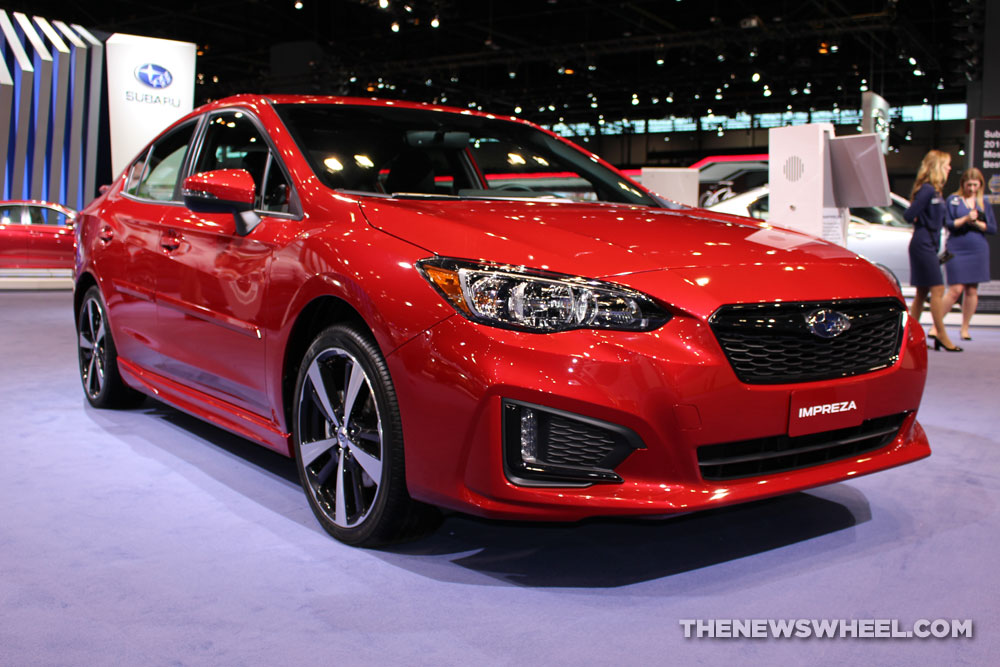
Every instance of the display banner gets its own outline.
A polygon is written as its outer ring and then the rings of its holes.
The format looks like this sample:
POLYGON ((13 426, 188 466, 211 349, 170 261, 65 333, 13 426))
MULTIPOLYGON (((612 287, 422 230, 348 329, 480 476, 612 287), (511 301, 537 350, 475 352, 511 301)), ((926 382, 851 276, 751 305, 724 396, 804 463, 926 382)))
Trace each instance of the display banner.
POLYGON ((106 41, 109 118, 113 174, 117 176, 146 144, 170 124, 193 109, 194 101, 196 45, 191 43, 116 33, 106 41))
MULTIPOLYGON (((994 215, 1000 220, 1000 119, 972 119, 971 124, 970 148, 971 146, 970 164, 982 171, 986 184, 984 198, 993 208, 994 215)), ((1000 294, 1000 241, 1000 235, 987 235, 990 248, 990 271, 991 281, 988 286, 981 286, 980 290, 981 294, 1000 294)))

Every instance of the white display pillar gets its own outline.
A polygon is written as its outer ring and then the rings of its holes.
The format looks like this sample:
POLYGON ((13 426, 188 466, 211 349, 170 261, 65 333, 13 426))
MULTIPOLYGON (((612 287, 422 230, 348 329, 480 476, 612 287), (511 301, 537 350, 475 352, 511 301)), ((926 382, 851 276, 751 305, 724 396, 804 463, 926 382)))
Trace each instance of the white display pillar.
POLYGON ((111 36, 106 42, 109 114, 111 133, 112 170, 117 176, 144 146, 171 123, 193 109, 195 78, 196 44, 118 33, 111 36))

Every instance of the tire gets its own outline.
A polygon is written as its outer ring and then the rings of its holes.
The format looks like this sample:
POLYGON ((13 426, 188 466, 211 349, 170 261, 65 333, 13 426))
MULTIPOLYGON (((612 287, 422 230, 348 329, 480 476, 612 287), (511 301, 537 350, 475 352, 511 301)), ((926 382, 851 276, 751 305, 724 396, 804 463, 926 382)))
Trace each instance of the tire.
POLYGON ((144 396, 126 385, 120 375, 117 362, 117 354, 105 307, 98 288, 94 286, 86 291, 77 320, 77 334, 80 377, 86 398, 91 405, 97 408, 132 408, 142 402, 144 396))
POLYGON ((303 358, 297 378, 293 411, 293 434, 294 452, 301 482, 312 510, 323 528, 335 538, 349 545, 371 547, 409 539, 429 530, 438 518, 437 510, 410 499, 406 488, 402 429, 397 400, 385 361, 373 340, 351 327, 338 325, 326 329, 316 337, 303 358))

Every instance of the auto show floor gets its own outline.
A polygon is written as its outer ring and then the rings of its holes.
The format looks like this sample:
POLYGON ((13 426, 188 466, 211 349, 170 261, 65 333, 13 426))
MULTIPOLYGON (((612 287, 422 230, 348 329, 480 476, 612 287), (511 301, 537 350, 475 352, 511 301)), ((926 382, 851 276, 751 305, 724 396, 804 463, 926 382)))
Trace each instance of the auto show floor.
POLYGON ((591 665, 742 664, 987 665, 1000 656, 997 551, 1000 541, 1000 328, 978 327, 960 355, 929 351, 930 372, 920 416, 935 453, 928 459, 896 469, 787 497, 667 520, 602 520, 566 525, 511 524, 453 515, 424 540, 385 550, 352 549, 329 538, 312 518, 291 461, 151 400, 132 411, 99 411, 87 406, 78 381, 70 292, 0 292, 0 422, 3 432, 0 466, 0 665, 376 665, 591 665), (895 620, 904 631, 921 619, 973 620, 973 638, 924 639, 818 638, 685 638, 682 620, 895 620))

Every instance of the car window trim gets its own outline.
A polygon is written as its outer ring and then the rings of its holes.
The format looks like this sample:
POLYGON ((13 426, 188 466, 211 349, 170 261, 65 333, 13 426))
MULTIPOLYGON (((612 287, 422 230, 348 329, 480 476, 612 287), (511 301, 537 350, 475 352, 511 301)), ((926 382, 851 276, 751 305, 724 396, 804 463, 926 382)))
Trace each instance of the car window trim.
MULTIPOLYGON (((170 128, 170 132, 176 131, 192 122, 195 126, 192 132, 192 136, 187 145, 187 153, 179 171, 180 175, 175 185, 171 200, 160 200, 143 197, 128 192, 128 188, 131 182, 130 174, 132 166, 138 161, 138 157, 129 164, 126 181, 120 192, 123 197, 139 202, 166 205, 174 204, 183 206, 183 201, 178 199, 180 185, 183 181, 191 153, 191 147, 194 142, 201 122, 201 118, 189 120, 174 127, 170 128)), ((156 144, 169 133, 164 132, 151 142, 146 148, 143 154, 144 166, 138 182, 142 182, 149 166, 148 160, 156 144)))

